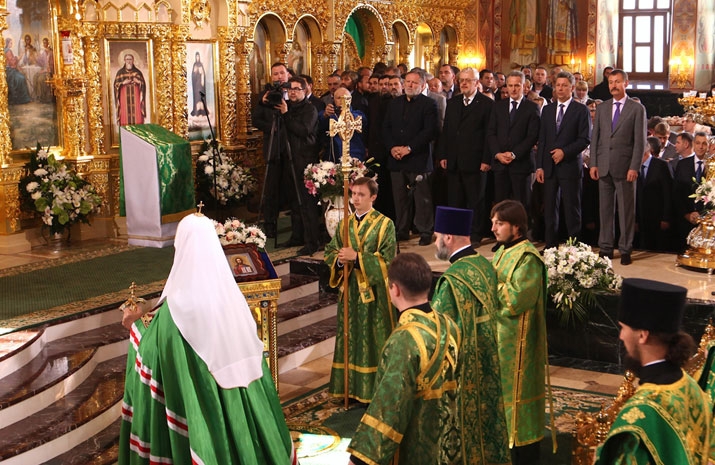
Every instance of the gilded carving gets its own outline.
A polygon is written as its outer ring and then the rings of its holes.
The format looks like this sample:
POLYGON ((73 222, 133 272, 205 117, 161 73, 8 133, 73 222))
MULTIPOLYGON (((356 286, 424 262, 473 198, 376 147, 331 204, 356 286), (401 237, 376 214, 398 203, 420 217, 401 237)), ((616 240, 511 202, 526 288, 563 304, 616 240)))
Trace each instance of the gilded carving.
POLYGON ((100 58, 100 43, 98 35, 98 27, 97 23, 84 23, 79 34, 83 40, 86 59, 86 63, 85 70, 87 78, 86 93, 87 97, 89 148, 91 154, 105 154, 104 139, 104 127, 102 98, 100 58))
POLYGON ((237 53, 236 42, 238 38, 235 30, 231 28, 218 27, 219 39, 219 66, 220 72, 219 91, 222 97, 220 100, 221 118, 220 122, 222 138, 227 145, 235 145, 238 141, 238 135, 236 130, 238 123, 236 108, 237 104, 236 75, 236 57, 237 53))
POLYGON ((173 113, 173 131, 183 137, 188 137, 188 124, 186 103, 188 99, 186 83, 187 82, 186 57, 186 40, 190 37, 189 26, 175 26, 171 43, 172 56, 173 98, 173 102, 185 102, 180 105, 176 103, 173 113))
POLYGON ((210 21, 211 9, 210 3, 206 0, 191 0, 190 8, 191 14, 191 18, 197 28, 201 29, 204 25, 204 23, 208 25, 210 21))

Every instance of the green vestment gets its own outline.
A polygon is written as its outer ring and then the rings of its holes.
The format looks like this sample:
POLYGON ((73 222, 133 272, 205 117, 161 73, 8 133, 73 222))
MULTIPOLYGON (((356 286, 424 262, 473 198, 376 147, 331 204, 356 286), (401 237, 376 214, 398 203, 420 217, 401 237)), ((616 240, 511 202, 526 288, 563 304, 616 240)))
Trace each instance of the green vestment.
POLYGON ((459 463, 474 465, 510 463, 498 356, 495 314, 498 303, 496 294, 497 280, 493 267, 483 256, 477 254, 460 258, 453 263, 439 279, 432 303, 434 309, 451 317, 457 324, 461 332, 459 389, 461 444, 463 460, 459 463))
POLYGON ((428 313, 418 309, 409 309, 402 313, 397 327, 385 344, 377 374, 374 396, 348 448, 349 452, 366 463, 384 465, 390 463, 409 465, 422 464, 455 464, 461 453, 458 440, 458 409, 456 396, 457 386, 457 362, 460 335, 455 323, 448 317, 433 311, 428 313))
POLYGON ((712 422, 711 405, 706 395, 691 377, 683 372, 683 378, 671 384, 659 385, 644 382, 624 405, 609 432, 605 442, 598 452, 597 465, 643 465, 647 464, 668 465, 704 465, 708 463, 712 422))
POLYGON ((184 338, 173 320, 169 306, 166 300, 147 328, 139 320, 132 326, 128 353, 119 446, 119 465, 169 464, 242 465, 284 465, 297 463, 292 441, 267 364, 263 360, 263 375, 246 386, 224 389, 219 386, 203 361, 184 338))
POLYGON ((337 265, 338 252, 343 248, 342 234, 343 220, 339 222, 335 236, 325 248, 325 262, 331 269, 330 286, 340 290, 337 317, 337 334, 329 390, 332 395, 340 397, 345 394, 344 377, 343 298, 343 273, 349 273, 348 310, 348 324, 349 396, 361 402, 370 403, 373 394, 377 367, 383 346, 396 324, 396 313, 390 302, 387 281, 387 268, 395 256, 396 248, 395 230, 392 220, 373 209, 364 216, 358 225, 354 215, 349 216, 349 246, 358 252, 356 264, 348 263, 343 267, 337 265))
POLYGON ((509 446, 523 446, 539 441, 544 437, 545 421, 545 369, 547 365, 547 332, 545 319, 546 293, 546 269, 538 251, 531 242, 524 240, 508 248, 500 247, 491 261, 497 273, 499 308, 497 320, 500 366, 506 418, 509 434, 509 446))

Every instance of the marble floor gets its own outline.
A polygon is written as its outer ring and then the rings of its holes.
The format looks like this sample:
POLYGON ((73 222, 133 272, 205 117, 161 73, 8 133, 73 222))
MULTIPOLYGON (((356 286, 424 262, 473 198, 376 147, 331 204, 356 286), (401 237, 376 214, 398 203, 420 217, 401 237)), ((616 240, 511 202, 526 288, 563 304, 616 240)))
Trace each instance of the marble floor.
MULTIPOLYGON (((633 264, 629 266, 621 266, 617 257, 614 261, 614 270, 625 277, 641 277, 665 281, 688 287, 690 299, 714 300, 712 294, 715 290, 715 277, 702 272, 675 267, 675 255, 658 254, 636 251, 633 255, 633 264)), ((326 384, 329 379, 332 357, 331 353, 281 374, 279 391, 282 401, 288 401, 326 384)), ((587 390, 606 393, 615 393, 622 380, 621 375, 556 366, 552 366, 550 371, 552 384, 556 386, 587 390)), ((88 240, 59 251, 43 247, 36 247, 29 251, 13 254, 0 254, 0 270, 70 256, 74 254, 95 250, 124 243, 122 240, 88 240)), ((437 260, 434 256, 435 246, 419 246, 416 238, 400 243, 401 252, 421 253, 436 271, 444 271, 449 263, 437 260)), ((487 242, 478 249, 486 258, 491 258, 493 254, 491 250, 493 243, 487 242)), ((322 252, 318 252, 313 258, 322 258, 322 252)))

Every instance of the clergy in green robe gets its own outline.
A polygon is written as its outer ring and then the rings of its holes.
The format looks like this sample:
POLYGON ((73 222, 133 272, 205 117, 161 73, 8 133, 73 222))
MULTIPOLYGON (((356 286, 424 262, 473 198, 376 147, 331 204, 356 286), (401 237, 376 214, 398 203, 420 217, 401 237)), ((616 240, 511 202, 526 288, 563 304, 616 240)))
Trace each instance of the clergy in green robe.
POLYGON ((343 300, 348 298, 348 396, 360 402, 369 403, 373 394, 376 374, 382 348, 396 324, 396 314, 390 302, 387 281, 387 269, 395 256, 396 248, 395 229, 392 221, 371 207, 377 196, 377 183, 369 178, 359 178, 353 183, 351 199, 356 210, 354 214, 347 218, 349 229, 349 244, 343 244, 342 232, 344 219, 340 221, 335 235, 325 249, 325 262, 330 268, 330 286, 339 289, 336 342, 329 386, 330 394, 337 397, 345 396, 344 375, 345 360, 343 330, 343 300), (343 279, 348 275, 348 294, 344 295, 343 279))
POLYGON ((142 313, 127 311, 123 323, 130 328, 130 334, 119 443, 119 465, 165 464, 246 465, 296 465, 297 459, 273 381, 263 355, 263 345, 257 335, 256 325, 246 301, 236 283, 217 236, 213 222, 205 216, 188 215, 179 223, 176 234, 174 263, 161 297, 163 303, 152 320, 138 318, 142 313))
POLYGON ((499 355, 505 411, 509 434, 509 446, 512 450, 512 463, 517 464, 539 464, 539 443, 544 436, 545 426, 545 413, 546 369, 548 362, 545 314, 547 281, 546 268, 537 249, 526 239, 527 215, 522 203, 512 200, 505 200, 494 206, 491 213, 493 232, 500 246, 491 260, 497 274, 499 307, 497 320, 499 355))
POLYGON ((475 464, 509 464, 509 455, 497 345, 496 310, 498 305, 496 275, 489 261, 475 251, 470 242, 470 234, 472 211, 458 208, 437 207, 435 222, 437 257, 443 260, 449 260, 451 265, 439 279, 432 302, 434 310, 447 315, 457 323, 462 335, 458 396, 460 407, 459 429, 462 433, 460 439, 462 460, 454 463, 475 464))
POLYGON ((612 425, 605 442, 597 453, 597 465, 627 465, 665 464, 707 465, 713 436, 712 405, 706 392, 681 368, 695 351, 695 343, 688 334, 680 331, 687 289, 662 282, 631 278, 623 281, 619 312, 620 338, 626 350, 625 366, 634 370, 639 379, 639 387, 631 398, 627 400, 612 425))
POLYGON ((374 396, 348 448, 352 464, 385 465, 389 463, 406 465, 423 464, 437 465, 459 463, 461 451, 457 438, 459 434, 457 395, 457 381, 460 335, 455 323, 446 315, 433 311, 429 304, 428 297, 432 281, 432 272, 425 259, 418 254, 404 253, 396 257, 389 270, 389 288, 392 301, 401 313, 398 325, 385 344, 378 369, 374 396))

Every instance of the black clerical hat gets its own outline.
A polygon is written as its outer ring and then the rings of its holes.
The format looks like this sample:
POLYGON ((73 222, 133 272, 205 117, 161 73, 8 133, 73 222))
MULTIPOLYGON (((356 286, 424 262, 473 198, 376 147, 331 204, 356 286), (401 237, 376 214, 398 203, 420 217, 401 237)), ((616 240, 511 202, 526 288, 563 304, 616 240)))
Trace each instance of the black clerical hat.
POLYGON ((459 236, 470 236, 472 224, 473 211, 468 209, 463 209, 450 207, 438 206, 436 210, 435 219, 435 225, 434 229, 437 233, 454 235, 459 236))
POLYGON ((633 328, 666 333, 674 333, 679 332, 684 312, 687 289, 683 287, 657 281, 635 278, 623 279, 618 320, 633 328))

